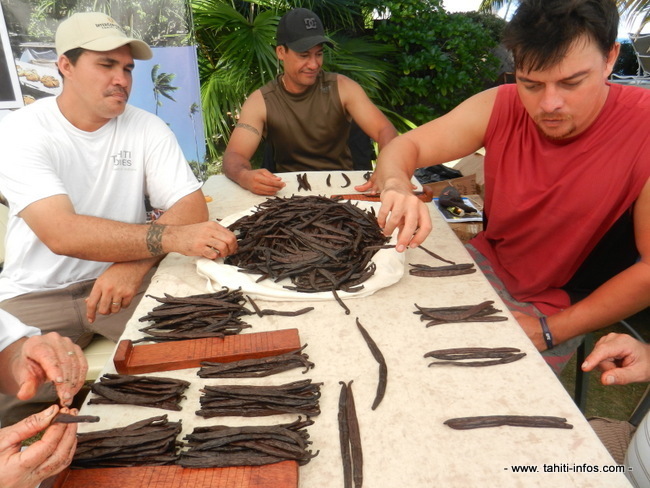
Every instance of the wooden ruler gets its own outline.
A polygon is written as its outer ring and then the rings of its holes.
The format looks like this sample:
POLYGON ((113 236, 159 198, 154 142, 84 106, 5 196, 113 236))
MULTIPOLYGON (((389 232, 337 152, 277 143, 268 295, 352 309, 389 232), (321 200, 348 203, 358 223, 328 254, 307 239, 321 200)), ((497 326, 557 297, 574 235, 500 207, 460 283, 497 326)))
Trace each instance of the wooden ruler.
POLYGON ((276 331, 230 335, 223 338, 208 338, 139 345, 135 345, 129 340, 123 340, 119 343, 113 360, 117 372, 121 374, 138 374, 200 367, 201 361, 230 362, 245 359, 269 357, 293 351, 301 347, 298 329, 286 329, 276 331))
POLYGON ((298 464, 294 461, 284 461, 280 463, 261 466, 243 466, 223 468, 183 468, 179 466, 155 466, 72 470, 68 469, 57 476, 53 483, 48 485, 54 488, 214 488, 298 488, 298 464))

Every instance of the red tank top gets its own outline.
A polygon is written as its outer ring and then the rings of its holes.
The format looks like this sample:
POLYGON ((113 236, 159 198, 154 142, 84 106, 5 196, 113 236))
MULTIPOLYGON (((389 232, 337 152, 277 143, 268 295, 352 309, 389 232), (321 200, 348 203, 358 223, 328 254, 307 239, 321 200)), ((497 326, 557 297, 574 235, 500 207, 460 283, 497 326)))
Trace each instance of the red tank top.
POLYGON ((499 89, 485 136, 485 211, 489 225, 471 243, 488 259, 508 290, 517 300, 534 303, 543 313, 552 314, 570 305, 569 297, 561 288, 574 274, 580 265, 614 223, 635 201, 650 175, 650 90, 613 84, 599 116, 587 130, 574 138, 561 141, 549 140, 540 133, 520 102, 514 85, 503 85, 499 89))

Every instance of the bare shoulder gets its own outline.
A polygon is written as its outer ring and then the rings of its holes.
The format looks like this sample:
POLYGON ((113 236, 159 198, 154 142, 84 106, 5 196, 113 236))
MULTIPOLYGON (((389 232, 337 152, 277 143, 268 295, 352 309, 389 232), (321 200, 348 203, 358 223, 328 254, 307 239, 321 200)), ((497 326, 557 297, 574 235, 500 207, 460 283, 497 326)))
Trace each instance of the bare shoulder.
POLYGON ((246 128, 254 128, 258 135, 261 134, 264 129, 266 122, 266 107, 263 96, 260 90, 256 90, 251 94, 243 104, 239 118, 236 127, 246 128))
POLYGON ((361 86, 357 82, 346 76, 341 74, 336 74, 339 92, 343 93, 344 92, 352 90, 363 90, 361 86))
POLYGON ((344 107, 350 110, 352 105, 357 105, 361 106, 371 104, 370 100, 364 89, 362 88, 360 84, 344 75, 337 74, 337 79, 339 96, 344 107))
POLYGON ((258 89, 249 95, 242 106, 242 111, 241 115, 243 116, 247 113, 255 114, 256 113, 266 113, 266 108, 263 96, 261 90, 258 89))

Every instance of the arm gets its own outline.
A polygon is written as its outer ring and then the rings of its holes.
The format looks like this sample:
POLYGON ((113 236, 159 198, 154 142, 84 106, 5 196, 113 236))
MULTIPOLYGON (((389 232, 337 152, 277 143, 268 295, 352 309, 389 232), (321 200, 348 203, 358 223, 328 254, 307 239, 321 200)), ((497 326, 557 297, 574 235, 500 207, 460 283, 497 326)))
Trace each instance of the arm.
MULTIPOLYGON (((634 217, 635 240, 640 257, 636 263, 610 279, 599 287, 584 299, 562 311, 547 318, 547 320, 556 345, 569 339, 610 325, 650 306, 650 179, 645 185, 635 204, 634 217)), ((535 318, 518 314, 517 319, 538 349, 543 350, 545 346, 538 320, 535 318)))
POLYGON ((34 396, 39 386, 48 381, 53 382, 62 405, 71 405, 74 396, 84 384, 88 367, 83 351, 68 338, 53 332, 45 335, 19 339, 0 351, 0 371, 4 371, 0 378, 0 391, 7 394, 15 395, 22 400, 26 400, 34 396))
MULTIPOLYGON (((0 485, 4 488, 30 488, 38 486, 42 481, 62 471, 72 460, 76 447, 76 438, 77 424, 50 424, 53 419, 59 412, 59 408, 54 405, 46 410, 31 416, 14 425, 0 429, 0 465, 2 469, 0 473, 0 485), (22 442, 44 431, 42 437, 22 451, 22 442)), ((67 408, 61 411, 67 412, 67 408)))
POLYGON ((391 235, 395 228, 399 229, 397 248, 400 252, 405 250, 406 246, 416 247, 423 242, 431 229, 431 223, 427 206, 412 193, 411 178, 416 168, 440 164, 457 159, 472 153, 483 146, 483 141, 496 96, 496 89, 491 89, 473 96, 445 115, 394 139, 379 154, 375 176, 376 183, 381 193, 381 206, 378 216, 379 225, 382 226, 386 235, 391 235))
POLYGON ((365 133, 372 139, 377 142, 380 151, 393 139, 398 135, 396 129, 386 117, 373 103, 359 84, 352 80, 342 75, 337 75, 339 94, 343 106, 346 111, 365 133))
POLYGON ((592 351, 581 366, 584 371, 590 371, 597 368, 604 372, 601 376, 601 384, 608 385, 618 384, 620 385, 637 382, 645 382, 650 381, 650 345, 641 343, 627 334, 611 333, 599 339, 592 351))
MULTIPOLYGON (((119 312, 123 308, 128 307, 140 287, 143 279, 147 272, 162 259, 162 254, 155 257, 133 261, 115 263, 98 277, 91 292, 86 300, 86 311, 89 322, 93 324, 97 312, 103 315, 119 312)), ((156 222, 162 225, 181 225, 198 224, 208 219, 208 212, 204 196, 200 189, 182 198, 169 208, 156 222)), ((215 222, 208 223, 225 243, 224 247, 212 246, 219 250, 219 255, 212 249, 206 249, 211 255, 203 256, 213 259, 221 255, 225 256, 232 251, 234 235, 228 230, 215 222)))
POLYGON ((223 159, 223 171, 226 176, 244 188, 256 194, 270 196, 274 195, 285 186, 280 177, 274 175, 266 169, 252 170, 250 159, 258 148, 265 129, 266 119, 266 106, 261 91, 257 90, 247 99, 242 108, 241 114, 229 141, 223 159))
MULTIPOLYGON (((108 262, 121 262, 134 261, 161 256, 170 252, 176 252, 190 256, 203 256, 210 259, 217 258, 216 249, 223 256, 230 254, 236 249, 236 239, 232 233, 214 221, 194 223, 183 225, 164 225, 157 223, 150 225, 125 223, 96 217, 76 214, 71 202, 66 195, 57 195, 34 202, 24 209, 19 216, 24 219, 40 240, 54 253, 89 260, 108 262)), ((179 202, 185 209, 185 198, 196 199, 199 192, 180 200, 179 202)), ((171 215, 178 214, 173 205, 171 215)))

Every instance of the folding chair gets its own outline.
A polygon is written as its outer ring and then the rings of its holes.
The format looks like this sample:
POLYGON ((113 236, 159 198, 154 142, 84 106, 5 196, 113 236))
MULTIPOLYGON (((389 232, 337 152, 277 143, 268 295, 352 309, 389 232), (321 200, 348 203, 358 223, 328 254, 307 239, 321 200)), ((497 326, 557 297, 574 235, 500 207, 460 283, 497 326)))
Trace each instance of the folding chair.
POLYGON ((629 37, 637 58, 638 66, 638 71, 637 75, 623 75, 611 74, 611 81, 624 84, 637 84, 650 83, 650 34, 629 34, 629 37))

